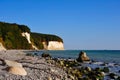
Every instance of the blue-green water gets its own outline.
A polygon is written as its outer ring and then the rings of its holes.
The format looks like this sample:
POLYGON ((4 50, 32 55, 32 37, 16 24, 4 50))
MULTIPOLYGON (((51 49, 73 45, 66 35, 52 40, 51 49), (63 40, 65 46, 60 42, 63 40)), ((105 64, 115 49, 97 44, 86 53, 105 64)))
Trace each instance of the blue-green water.
POLYGON ((39 54, 44 53, 42 52, 48 53, 52 55, 52 57, 59 58, 69 58, 76 59, 78 56, 80 52, 81 51, 85 51, 86 53, 90 58, 92 60, 98 61, 109 62, 119 63, 120 65, 120 50, 62 50, 64 51, 60 50, 62 51, 39 51, 39 54))
MULTIPOLYGON (((43 53, 48 53, 54 58, 60 58, 65 59, 63 58, 67 59, 71 58, 69 59, 74 59, 78 58, 79 53, 82 51, 86 52, 87 56, 89 56, 90 59, 96 61, 90 64, 88 63, 83 63, 82 66, 88 66, 95 69, 95 68, 99 67, 103 68, 104 67, 109 67, 110 71, 110 73, 114 73, 118 75, 119 77, 120 75, 120 50, 67 50, 55 51, 51 51, 47 50, 47 51, 42 50, 40 51, 35 51, 35 52, 33 51, 32 53, 38 53, 38 55, 41 55, 43 53), (103 65, 104 64, 106 65, 103 65)), ((109 76, 105 76, 104 80, 109 80, 111 79, 107 77, 109 76)))

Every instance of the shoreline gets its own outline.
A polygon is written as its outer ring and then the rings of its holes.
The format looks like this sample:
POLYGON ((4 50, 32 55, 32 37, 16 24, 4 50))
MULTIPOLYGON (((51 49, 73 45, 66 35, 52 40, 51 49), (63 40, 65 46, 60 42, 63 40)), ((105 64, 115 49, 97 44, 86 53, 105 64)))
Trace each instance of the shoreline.
POLYGON ((17 61, 18 63, 22 64, 23 68, 26 70, 27 74, 26 76, 16 75, 12 74, 5 69, 9 66, 5 65, 3 65, 1 60, 0 62, 0 79, 3 80, 16 80, 20 79, 25 80, 50 80, 54 79, 56 80, 60 80, 66 76, 67 76, 66 72, 59 68, 51 64, 47 63, 47 62, 44 58, 35 56, 26 56, 27 53, 22 52, 27 50, 8 50, 6 51, 0 51, 0 59, 13 61, 17 61))
MULTIPOLYGON (((36 50, 6 50, 4 51, 0 51, 0 59, 9 60, 14 60, 22 64, 25 69, 26 70, 28 74, 25 76, 14 75, 10 73, 5 70, 2 70, 7 67, 5 64, 5 66, 1 64, 2 62, 0 61, 0 79, 4 80, 9 79, 28 79, 32 80, 36 79, 41 80, 53 80, 51 79, 59 80, 63 79, 68 80, 72 80, 72 78, 76 79, 77 80, 76 75, 82 79, 80 80, 82 80, 83 76, 84 74, 84 76, 88 76, 88 74, 85 73, 88 73, 92 72, 96 72, 95 71, 96 68, 100 68, 101 70, 105 67, 107 67, 108 70, 109 68, 109 72, 107 72, 103 74, 101 74, 102 75, 98 77, 103 78, 104 76, 104 80, 110 79, 110 77, 108 75, 111 73, 113 73, 116 75, 113 77, 119 78, 120 76, 120 72, 118 69, 117 74, 113 69, 113 72, 110 70, 113 68, 120 69, 120 65, 116 64, 107 63, 101 62, 102 63, 98 62, 81 63, 74 62, 76 61, 71 61, 67 59, 57 59, 59 58, 53 59, 49 59, 49 58, 47 59, 43 58, 40 56, 26 56, 27 53, 32 52, 36 52, 36 50), (79 73, 80 72, 79 71, 83 66, 84 69, 79 73), (86 67, 87 67, 92 70, 90 71, 87 70, 86 69, 86 67), (82 72, 85 70, 86 70, 86 72, 82 72), (80 74, 81 75, 76 74, 78 73, 80 74), (72 64, 70 63, 73 62, 72 64), (70 68, 72 69, 69 69, 70 68)), ((100 73, 104 72, 102 71, 100 71, 100 73)), ((97 79, 97 76, 96 77, 97 79)))

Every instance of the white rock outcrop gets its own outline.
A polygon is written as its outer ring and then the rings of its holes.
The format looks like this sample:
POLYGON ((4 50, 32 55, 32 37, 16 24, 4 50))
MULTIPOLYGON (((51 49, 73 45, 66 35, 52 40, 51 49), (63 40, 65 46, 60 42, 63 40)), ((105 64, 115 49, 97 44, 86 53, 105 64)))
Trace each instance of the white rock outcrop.
MULTIPOLYGON (((62 42, 56 41, 49 41, 47 46, 46 42, 44 42, 43 41, 44 49, 51 50, 64 50, 64 46, 62 42)), ((34 45, 31 43, 30 38, 30 34, 27 32, 23 32, 22 35, 24 37, 27 39, 28 43, 32 44, 32 47, 37 50, 39 49, 34 45)))
POLYGON ((2 44, 1 42, 0 44, 0 52, 2 50, 6 50, 2 44))
POLYGON ((29 44, 32 44, 32 45, 33 49, 38 50, 38 49, 35 45, 34 46, 31 42, 30 39, 30 33, 26 32, 22 32, 24 33, 21 33, 23 37, 25 37, 27 40, 29 44))
POLYGON ((64 46, 62 42, 54 41, 49 41, 48 44, 47 49, 50 50, 64 50, 64 46))
POLYGON ((32 48, 36 50, 39 50, 36 46, 32 44, 32 48))
POLYGON ((22 35, 24 37, 27 39, 28 43, 31 43, 30 38, 30 34, 27 32, 23 32, 22 35))

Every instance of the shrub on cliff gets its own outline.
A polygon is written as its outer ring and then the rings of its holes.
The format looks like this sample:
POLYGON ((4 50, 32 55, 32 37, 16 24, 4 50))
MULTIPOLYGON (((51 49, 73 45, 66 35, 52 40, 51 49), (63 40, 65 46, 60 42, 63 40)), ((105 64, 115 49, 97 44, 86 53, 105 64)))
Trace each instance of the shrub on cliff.
POLYGON ((7 49, 33 49, 32 46, 33 43, 33 46, 34 45, 39 49, 44 49, 43 41, 44 42, 48 45, 48 42, 51 41, 56 41, 63 42, 63 40, 59 37, 55 35, 43 34, 38 33, 34 33, 30 32, 30 29, 25 25, 19 25, 15 23, 11 24, 11 23, 0 22, 0 42, 2 42, 2 43, 5 47, 7 49), (23 37, 21 33, 24 33, 22 32, 26 32, 30 33, 31 37, 30 35, 30 39, 32 43, 32 44, 31 44, 28 43, 27 39, 24 37, 23 37))
POLYGON ((63 40, 59 37, 55 35, 44 34, 38 33, 31 33, 31 36, 33 40, 32 40, 35 46, 36 46, 40 49, 44 49, 43 43, 41 42, 46 42, 47 46, 48 44, 48 42, 51 41, 56 41, 63 42, 63 40))
POLYGON ((21 33, 26 31, 27 33, 27 31, 30 32, 30 30, 27 26, 14 24, 0 22, 0 36, 3 41, 4 46, 8 49, 29 49, 33 47, 28 43, 28 42, 25 37, 22 37, 21 33))

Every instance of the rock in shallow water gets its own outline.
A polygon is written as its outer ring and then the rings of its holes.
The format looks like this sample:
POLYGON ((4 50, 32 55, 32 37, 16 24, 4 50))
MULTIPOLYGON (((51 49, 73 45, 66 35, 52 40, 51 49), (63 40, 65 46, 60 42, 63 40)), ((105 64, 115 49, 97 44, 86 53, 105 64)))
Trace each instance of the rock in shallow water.
POLYGON ((85 52, 81 51, 79 54, 79 57, 77 59, 78 62, 90 61, 89 57, 87 56, 85 52))
POLYGON ((104 72, 100 72, 101 77, 102 76, 105 76, 105 73, 104 72))
POLYGON ((40 55, 43 57, 46 58, 51 58, 51 55, 48 53, 44 53, 40 55))
POLYGON ((103 70, 106 74, 107 73, 109 72, 109 68, 108 67, 104 67, 103 70))
POLYGON ((115 79, 119 77, 114 73, 110 73, 109 76, 111 79, 115 79))
POLYGON ((92 71, 91 67, 86 67, 85 70, 90 71, 88 72, 92 71))

